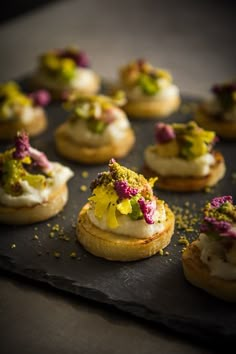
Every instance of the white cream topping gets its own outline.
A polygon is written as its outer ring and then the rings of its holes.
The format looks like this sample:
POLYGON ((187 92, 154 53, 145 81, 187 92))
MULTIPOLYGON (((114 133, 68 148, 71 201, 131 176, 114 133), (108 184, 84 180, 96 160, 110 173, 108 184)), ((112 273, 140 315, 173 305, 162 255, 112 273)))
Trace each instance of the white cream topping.
POLYGON ((115 120, 106 126, 105 130, 101 133, 95 133, 88 129, 87 126, 86 121, 79 119, 71 124, 69 121, 66 125, 66 132, 68 136, 78 144, 87 146, 92 147, 97 147, 102 146, 116 142, 118 142, 124 138, 128 128, 131 126, 124 112, 118 108, 114 107, 112 110, 112 119, 115 120))
POLYGON ((230 122, 231 121, 236 121, 236 105, 234 105, 230 110, 223 112, 219 103, 216 99, 211 99, 213 100, 206 101, 203 105, 204 109, 210 114, 215 115, 219 114, 223 119, 230 122))
POLYGON ((88 211, 88 216, 91 222, 97 227, 102 230, 111 232, 117 234, 123 235, 135 238, 148 238, 152 236, 156 233, 162 232, 165 226, 166 214, 164 206, 164 203, 158 203, 156 212, 153 217, 154 221, 154 224, 147 224, 144 219, 136 220, 132 220, 129 216, 125 215, 117 215, 117 219, 119 224, 117 228, 109 228, 107 224, 107 219, 105 213, 101 219, 97 218, 94 213, 94 209, 90 208, 88 211))
POLYGON ((196 177, 207 176, 210 172, 210 167, 215 164, 215 159, 213 155, 209 153, 206 154, 192 160, 186 160, 182 158, 176 157, 167 157, 169 158, 159 156, 154 150, 152 146, 148 146, 144 154, 145 161, 148 167, 162 176, 173 176, 186 177, 191 176, 196 177))
POLYGON ((220 241, 213 239, 203 233, 199 235, 199 240, 197 241, 197 245, 201 252, 200 257, 201 261, 208 266, 211 275, 227 280, 236 280, 236 240, 233 240, 233 246, 228 252, 227 250, 220 241))
POLYGON ((70 88, 81 90, 86 89, 91 86, 89 85, 94 85, 94 81, 96 77, 96 75, 93 70, 92 70, 88 68, 76 68, 75 76, 67 84, 63 81, 52 78, 41 71, 37 73, 37 77, 38 76, 41 83, 42 84, 46 87, 50 89, 72 89, 70 88))
POLYGON ((69 168, 64 166, 59 163, 55 162, 51 162, 53 169, 51 173, 51 177, 47 179, 47 186, 42 189, 37 189, 33 187, 26 181, 21 181, 20 184, 24 192, 19 196, 13 196, 6 193, 2 187, 0 187, 0 204, 11 207, 22 207, 24 206, 29 207, 34 205, 43 203, 48 201, 49 196, 59 187, 63 185, 74 175, 73 171, 69 168))
POLYGON ((28 124, 38 117, 40 115, 42 115, 42 109, 41 107, 25 106, 12 106, 14 107, 9 107, 8 111, 8 115, 6 119, 3 119, 4 122, 8 120, 12 120, 16 119, 21 121, 22 123, 27 124, 28 124))
MULTIPOLYGON (((128 99, 131 100, 146 100, 148 101, 153 100, 160 101, 177 97, 179 96, 179 88, 176 86, 172 84, 164 84, 164 82, 160 90, 154 95, 148 95, 144 94, 140 86, 135 86, 135 87, 131 89, 126 91, 128 99)), ((160 82, 161 80, 157 81, 160 82)), ((162 80, 165 81, 167 80, 162 80)))

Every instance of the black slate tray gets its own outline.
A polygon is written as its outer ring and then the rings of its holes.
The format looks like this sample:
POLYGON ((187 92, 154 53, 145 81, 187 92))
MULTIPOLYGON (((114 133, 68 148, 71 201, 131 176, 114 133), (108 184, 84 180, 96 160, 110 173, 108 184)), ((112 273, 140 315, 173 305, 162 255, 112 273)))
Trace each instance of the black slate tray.
MULTIPOLYGON (((181 263, 181 251, 182 247, 178 242, 180 235, 186 235, 190 240, 197 236, 197 221, 194 230, 190 228, 181 230, 181 224, 176 230, 170 246, 166 250, 170 255, 157 255, 145 260, 130 263, 110 262, 90 255, 79 245, 75 238, 75 223, 78 212, 89 196, 89 189, 84 192, 79 189, 83 185, 89 186, 90 182, 95 178, 98 172, 107 169, 107 165, 94 166, 90 167, 68 162, 58 156, 54 149, 53 134, 55 127, 65 120, 67 113, 62 110, 59 104, 51 104, 47 109, 49 120, 49 129, 39 137, 30 140, 32 145, 47 153, 50 160, 57 160, 71 167, 75 173, 75 177, 69 182, 70 196, 69 202, 63 211, 57 216, 45 222, 29 226, 10 226, 0 225, 1 242, 0 249, 0 267, 7 270, 72 293, 100 302, 113 305, 117 308, 183 333, 190 334, 202 339, 232 339, 236 334, 236 305, 223 302, 190 285, 184 278, 181 263), (57 224, 64 230, 63 235, 51 229, 57 224), (84 170, 89 173, 88 178, 81 177, 84 170), (72 252, 76 252, 76 258, 71 257, 72 252)), ((209 193, 175 193, 156 191, 157 195, 167 201, 171 207, 178 206, 183 208, 182 212, 187 215, 197 214, 206 201, 215 196, 232 194, 236 201, 236 185, 232 177, 234 170, 234 155, 236 151, 236 143, 220 141, 217 146, 225 156, 227 168, 226 177, 209 193)), ((154 142, 153 128, 156 121, 131 121, 137 137, 134 150, 119 162, 128 167, 141 169, 143 161, 143 151, 148 144, 154 142)), ((179 112, 165 120, 167 122, 184 121, 191 117, 179 112)), ((195 224, 194 218, 188 215, 187 224, 195 224)), ((186 103, 193 102, 191 98, 186 97, 182 99, 186 103)), ((0 144, 0 151, 6 148, 7 144, 0 144)))

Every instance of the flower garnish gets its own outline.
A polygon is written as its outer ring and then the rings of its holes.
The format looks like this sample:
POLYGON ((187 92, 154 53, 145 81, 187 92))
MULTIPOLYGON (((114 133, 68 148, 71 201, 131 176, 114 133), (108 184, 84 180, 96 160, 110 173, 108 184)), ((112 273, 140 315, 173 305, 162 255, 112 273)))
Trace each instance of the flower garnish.
POLYGON ((145 201, 145 199, 143 197, 138 200, 139 205, 145 219, 146 223, 150 224, 154 224, 154 222, 153 217, 156 210, 156 203, 154 200, 150 201, 145 201))
POLYGON ((64 105, 65 109, 72 111, 72 115, 70 119, 70 123, 73 124, 79 120, 84 120, 86 123, 89 130, 94 133, 101 134, 103 133, 107 126, 116 120, 116 116, 114 113, 118 106, 122 106, 126 101, 125 95, 122 91, 118 91, 115 95, 111 97, 102 95, 96 95, 82 96, 75 92, 68 95, 67 100, 64 105))
POLYGON ((174 130, 172 126, 168 124, 161 123, 157 123, 155 127, 155 137, 157 142, 159 143, 163 143, 168 142, 171 140, 176 138, 176 135, 174 130))
POLYGON ((170 125, 162 123, 159 123, 156 127, 157 152, 160 156, 167 157, 174 157, 178 156, 185 159, 190 160, 194 159, 212 151, 212 149, 216 141, 216 137, 214 132, 205 130, 200 128, 195 122, 191 121, 183 124, 178 123, 170 125))
POLYGON ((46 185, 46 176, 49 177, 52 169, 52 164, 48 160, 45 154, 31 147, 29 141, 28 135, 24 132, 20 132, 15 139, 15 145, 13 148, 6 151, 0 155, 0 185, 4 190, 7 193, 11 195, 16 196, 20 195, 23 191, 22 186, 22 182, 25 181, 31 186, 37 189, 43 189, 46 185), (42 174, 37 172, 40 170, 42 174))
POLYGON ((225 237, 236 238, 236 229, 235 225, 236 221, 236 206, 233 205, 233 201, 231 196, 225 196, 219 197, 214 198, 211 202, 206 204, 204 211, 204 216, 203 221, 199 230, 209 236, 217 237, 217 238, 221 237, 225 237))
POLYGON ((90 66, 89 60, 85 52, 80 51, 76 48, 67 48, 65 49, 59 49, 43 54, 40 59, 40 68, 53 78, 55 78, 65 82, 69 81, 75 77, 77 67, 86 68, 90 66))
POLYGON ((16 82, 10 81, 0 85, 0 119, 5 119, 14 118, 20 116, 22 113, 22 109, 27 106, 32 106, 32 102, 31 98, 26 95, 21 91, 20 87, 16 82))
POLYGON ((156 198, 153 194, 152 187, 154 180, 148 181, 142 176, 120 165, 112 158, 109 163, 109 172, 104 172, 99 174, 96 180, 92 182, 91 187, 92 191, 92 195, 89 200, 94 209, 95 215, 99 220, 106 214, 107 225, 112 228, 119 226, 117 217, 120 215, 127 215, 133 220, 144 219, 146 223, 150 224, 154 223, 153 217, 156 210, 156 198))
POLYGON ((118 195, 119 199, 124 199, 128 198, 129 199, 133 196, 135 196, 138 192, 138 188, 134 188, 130 187, 127 181, 121 181, 117 180, 119 181, 115 181, 114 186, 115 190, 118 195))
POLYGON ((15 139, 15 150, 13 153, 13 158, 17 160, 21 160, 28 156, 29 156, 29 150, 30 146, 29 139, 28 135, 24 132, 20 132, 22 133, 18 133, 15 139))
POLYGON ((141 88, 142 92, 146 95, 151 96, 162 90, 162 88, 167 86, 171 84, 172 78, 169 72, 165 70, 153 67, 149 62, 143 59, 139 59, 132 62, 128 64, 128 65, 121 69, 121 76, 122 80, 127 87, 131 87, 137 86, 141 88))
POLYGON ((49 91, 40 89, 42 90, 35 91, 29 94, 29 97, 32 99, 35 106, 39 106, 43 107, 48 105, 49 104, 51 100, 51 96, 49 92, 49 91))

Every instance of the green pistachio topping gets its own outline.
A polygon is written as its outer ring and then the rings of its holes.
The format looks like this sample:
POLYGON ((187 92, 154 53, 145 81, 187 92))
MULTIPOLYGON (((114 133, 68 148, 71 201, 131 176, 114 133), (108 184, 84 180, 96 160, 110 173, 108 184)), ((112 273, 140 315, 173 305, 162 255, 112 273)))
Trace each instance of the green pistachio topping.
POLYGON ((75 93, 73 93, 69 96, 67 101, 64 105, 65 109, 72 111, 72 115, 69 120, 70 124, 74 124, 78 119, 86 121, 88 129, 94 133, 101 134, 105 130, 108 125, 114 121, 113 109, 117 106, 122 106, 126 101, 124 93, 122 91, 118 91, 115 95, 111 97, 100 95, 81 96, 75 93))
POLYGON ((156 147, 157 152, 160 156, 167 157, 180 157, 189 160, 195 159, 212 151, 213 146, 215 142, 216 136, 213 131, 207 131, 199 127, 195 122, 192 121, 185 124, 185 123, 171 124, 175 137, 169 141, 162 143, 158 143, 156 147))
POLYGON ((22 92, 18 84, 14 82, 10 81, 8 82, 0 85, 0 119, 4 120, 9 118, 16 117, 21 114, 22 108, 26 106, 32 106, 32 100, 26 95, 22 92))
POLYGON ((161 69, 153 67, 150 63, 145 60, 138 60, 128 64, 128 65, 121 70, 121 76, 122 80, 126 86, 131 88, 136 86, 140 87, 142 91, 145 95, 149 95, 151 96, 157 93, 163 89, 161 88, 168 86, 172 81, 172 77, 168 71, 161 69))

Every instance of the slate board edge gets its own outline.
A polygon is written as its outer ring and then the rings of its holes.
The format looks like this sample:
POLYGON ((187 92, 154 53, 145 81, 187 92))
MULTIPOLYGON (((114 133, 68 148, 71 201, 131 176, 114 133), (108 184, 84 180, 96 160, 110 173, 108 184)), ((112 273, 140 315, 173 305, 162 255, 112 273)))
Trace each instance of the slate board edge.
POLYGON ((134 316, 162 326, 186 337, 190 336, 191 338, 204 341, 202 342, 212 343, 212 339, 216 343, 230 342, 234 340, 236 335, 236 329, 234 329, 229 332, 225 330, 224 326, 220 327, 215 327, 213 322, 207 322, 204 327, 201 323, 193 322, 191 318, 180 317, 171 315, 165 316, 164 312, 151 312, 149 309, 142 305, 110 298, 103 292, 97 289, 82 286, 71 279, 58 276, 58 275, 49 274, 43 270, 35 269, 26 266, 23 268, 11 261, 10 257, 0 256, 0 268, 4 270, 47 285, 65 292, 80 296, 83 298, 107 305, 110 305, 122 311, 130 314, 134 316))

